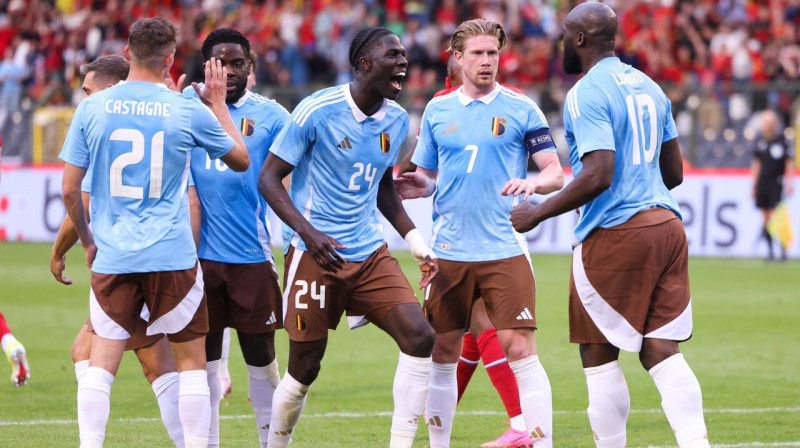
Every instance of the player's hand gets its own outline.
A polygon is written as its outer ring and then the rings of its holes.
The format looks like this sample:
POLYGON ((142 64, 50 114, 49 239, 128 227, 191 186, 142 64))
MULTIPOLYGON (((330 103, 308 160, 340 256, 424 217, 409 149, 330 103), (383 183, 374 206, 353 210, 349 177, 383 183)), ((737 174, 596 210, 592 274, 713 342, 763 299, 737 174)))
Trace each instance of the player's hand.
POLYGON ((329 272, 335 272, 343 268, 346 262, 335 249, 345 249, 346 247, 334 239, 315 229, 312 230, 301 236, 306 246, 307 251, 320 267, 329 272))
POLYGON ((430 196, 432 192, 432 184, 429 178, 424 174, 416 172, 409 172, 403 174, 393 180, 398 194, 403 200, 430 196))
POLYGON ((428 286, 439 271, 438 260, 429 256, 425 256, 425 263, 419 265, 420 270, 422 274, 419 284, 420 290, 428 286))
POLYGON ((173 80, 169 74, 167 73, 164 80, 164 84, 171 90, 180 93, 182 92, 184 83, 186 78, 186 74, 183 74, 178 78, 177 85, 173 80))
POLYGON ((87 266, 91 268, 95 259, 97 251, 97 246, 93 243, 86 245, 84 245, 84 249, 86 258, 87 266))
POLYGON ((516 231, 522 233, 529 231, 536 227, 541 222, 537 216, 538 207, 526 201, 521 203, 512 209, 510 219, 513 226, 516 231))
POLYGON ((227 70, 217 58, 212 57, 204 64, 205 80, 202 90, 197 83, 193 82, 192 86, 195 90, 198 96, 204 103, 210 107, 215 106, 224 106, 227 90, 227 70))
POLYGON ((71 279, 63 275, 63 271, 65 270, 65 256, 57 257, 51 256, 50 263, 50 270, 53 275, 57 281, 66 285, 70 285, 74 282, 71 279))
POLYGON ((515 178, 508 181, 502 189, 501 194, 504 196, 514 195, 512 196, 523 194, 522 200, 524 201, 535 192, 537 185, 535 179, 525 179, 515 178))

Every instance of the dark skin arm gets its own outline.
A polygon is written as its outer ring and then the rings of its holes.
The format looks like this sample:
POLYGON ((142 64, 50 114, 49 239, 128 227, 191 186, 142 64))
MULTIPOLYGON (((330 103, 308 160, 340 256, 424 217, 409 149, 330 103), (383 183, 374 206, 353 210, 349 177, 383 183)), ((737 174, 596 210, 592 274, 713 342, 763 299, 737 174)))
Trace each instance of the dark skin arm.
POLYGON ((587 203, 598 196, 610 187, 613 179, 614 167, 614 152, 609 150, 597 150, 587 154, 582 158, 583 168, 579 175, 560 192, 536 206, 529 202, 523 202, 511 211, 511 221, 514 228, 519 232, 526 232, 534 228, 540 223, 547 219, 575 209, 587 203))
POLYGON ((683 180, 683 162, 677 137, 662 144, 661 151, 659 158, 659 163, 662 176, 665 186, 670 190, 681 184, 683 180))
MULTIPOLYGON (((377 206, 379 210, 400 235, 405 237, 415 226, 407 214, 402 204, 399 196, 395 188, 391 170, 387 170, 382 177, 379 184, 377 198, 377 206)), ((422 277, 420 281, 420 288, 426 287, 438 271, 438 264, 426 256, 425 264, 421 265, 422 277)))
POLYGON ((324 269, 331 272, 335 272, 344 267, 345 260, 337 253, 336 249, 345 249, 343 245, 313 227, 295 207, 282 183, 282 179, 289 175, 295 167, 274 154, 269 152, 259 176, 258 189, 269 205, 281 220, 295 230, 305 243, 309 255, 324 269))

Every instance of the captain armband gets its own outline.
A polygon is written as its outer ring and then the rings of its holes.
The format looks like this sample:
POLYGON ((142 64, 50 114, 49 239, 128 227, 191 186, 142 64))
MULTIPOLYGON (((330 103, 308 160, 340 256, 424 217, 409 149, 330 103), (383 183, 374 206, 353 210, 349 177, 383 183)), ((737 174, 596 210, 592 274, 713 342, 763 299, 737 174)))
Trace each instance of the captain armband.
POLYGON ((549 128, 544 127, 526 134, 525 139, 525 145, 527 150, 531 155, 544 150, 555 150, 555 146, 551 135, 550 136, 549 128))

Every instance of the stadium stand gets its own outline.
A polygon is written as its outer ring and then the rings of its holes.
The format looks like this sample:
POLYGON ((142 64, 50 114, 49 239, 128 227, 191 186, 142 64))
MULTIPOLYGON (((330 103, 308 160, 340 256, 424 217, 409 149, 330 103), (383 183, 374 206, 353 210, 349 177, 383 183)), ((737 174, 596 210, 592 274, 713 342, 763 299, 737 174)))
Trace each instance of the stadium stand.
MULTIPOLYGON (((129 25, 138 18, 159 15, 180 25, 179 48, 172 76, 187 72, 189 82, 202 76, 199 44, 212 29, 232 26, 248 36, 260 60, 257 76, 260 92, 274 98, 289 110, 314 89, 351 80, 346 46, 362 26, 383 25, 402 37, 411 65, 401 101, 412 115, 412 130, 430 96, 440 88, 445 75, 447 40, 458 22, 475 16, 503 22, 512 40, 501 61, 502 81, 519 86, 540 105, 558 136, 564 96, 575 80, 563 73, 557 51, 563 19, 572 2, 473 0, 368 0, 305 0, 288 1, 266 0, 8 0, 0 3, 0 134, 5 137, 4 161, 48 161, 47 144, 64 138, 54 129, 81 97, 77 67, 104 54, 122 54, 129 25)), ((664 86, 672 100, 686 157, 695 166, 743 167, 749 164, 755 132, 749 120, 766 107, 777 110, 786 124, 792 124, 800 101, 800 0, 702 0, 628 1, 610 0, 621 21, 617 52, 624 61, 640 68, 664 86)), ((787 137, 794 138, 794 128, 790 125, 787 137)))

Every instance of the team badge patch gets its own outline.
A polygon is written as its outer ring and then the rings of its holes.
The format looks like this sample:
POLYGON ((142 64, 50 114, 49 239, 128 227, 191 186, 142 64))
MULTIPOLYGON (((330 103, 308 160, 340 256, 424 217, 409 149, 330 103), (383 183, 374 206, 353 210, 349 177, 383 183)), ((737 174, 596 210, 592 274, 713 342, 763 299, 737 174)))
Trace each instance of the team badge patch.
POLYGON ((506 118, 494 117, 492 121, 492 133, 495 135, 500 136, 504 134, 506 126, 506 118))
POLYGON ((301 315, 297 315, 296 318, 296 324, 298 331, 302 331, 306 329, 307 325, 305 320, 301 315))
POLYGON ((385 154, 389 152, 390 148, 390 134, 386 133, 381 133, 380 138, 381 152, 385 154))
POLYGON ((241 125, 240 129, 243 136, 252 136, 254 133, 255 121, 247 118, 242 118, 241 125))

